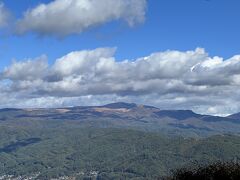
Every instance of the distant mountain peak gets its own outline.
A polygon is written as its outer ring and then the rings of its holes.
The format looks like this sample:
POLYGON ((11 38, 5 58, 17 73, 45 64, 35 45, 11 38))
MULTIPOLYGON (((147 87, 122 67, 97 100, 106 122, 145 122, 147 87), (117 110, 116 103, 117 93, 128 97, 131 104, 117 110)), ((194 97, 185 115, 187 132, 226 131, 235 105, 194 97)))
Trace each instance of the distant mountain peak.
POLYGON ((137 107, 137 104, 133 103, 119 102, 115 102, 117 103, 111 103, 100 107, 102 107, 114 109, 118 109, 122 108, 131 109, 137 107))
POLYGON ((229 116, 227 117, 233 119, 238 119, 236 120, 240 119, 240 113, 235 113, 237 114, 233 114, 229 116))
POLYGON ((198 118, 202 116, 200 115, 195 113, 191 110, 162 110, 156 113, 159 117, 163 117, 165 116, 181 120, 191 118, 198 118))

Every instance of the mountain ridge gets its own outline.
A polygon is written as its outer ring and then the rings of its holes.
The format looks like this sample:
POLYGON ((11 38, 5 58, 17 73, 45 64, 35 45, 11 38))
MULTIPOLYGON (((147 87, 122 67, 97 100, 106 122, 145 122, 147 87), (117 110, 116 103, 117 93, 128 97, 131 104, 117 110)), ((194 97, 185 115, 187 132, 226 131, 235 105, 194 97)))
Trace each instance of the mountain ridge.
POLYGON ((173 134, 193 136, 206 136, 218 134, 223 134, 227 133, 240 134, 240 120, 237 118, 213 116, 209 115, 198 114, 190 110, 163 110, 159 108, 151 106, 141 105, 133 103, 118 102, 99 106, 79 106, 73 107, 51 108, 40 108, 12 109, 8 108, 0 110, 0 122, 20 122, 22 123, 26 121, 35 124, 36 122, 45 121, 49 123, 53 122, 80 123, 85 127, 99 127, 122 128, 126 128, 139 129, 147 131, 159 131, 164 132, 167 134, 173 134))
POLYGON ((181 120, 194 117, 199 118, 207 119, 212 118, 216 119, 219 118, 224 119, 235 120, 240 119, 240 112, 238 113, 233 114, 226 117, 222 116, 218 116, 202 114, 197 113, 191 110, 187 110, 179 109, 175 110, 167 109, 161 109, 157 107, 153 106, 146 105, 133 103, 121 102, 114 102, 116 103, 111 103, 103 105, 94 106, 78 106, 66 107, 46 108, 4 108, 0 109, 0 114, 1 112, 18 111, 52 111, 56 110, 58 111, 67 112, 71 110, 82 109, 90 109, 94 110, 98 109, 98 110, 102 109, 107 111, 108 109, 112 109, 112 112, 121 110, 124 112, 123 109, 132 110, 144 110, 142 109, 148 110, 152 110, 157 116, 162 117, 166 116, 174 118, 181 120))
POLYGON ((116 103, 111 103, 102 105, 82 106, 71 106, 51 108, 0 108, 0 112, 7 111, 17 111, 26 110, 24 111, 31 110, 46 110, 63 109, 67 109, 86 108, 104 108, 117 109, 124 108, 129 109, 142 107, 143 108, 150 109, 154 109, 164 112, 169 112, 178 113, 176 112, 182 113, 191 114, 195 116, 199 116, 200 115, 216 117, 229 118, 233 119, 240 118, 240 111, 239 113, 235 113, 228 116, 217 116, 213 115, 201 114, 197 113, 192 110, 186 109, 161 109, 157 107, 153 106, 146 105, 142 104, 131 103, 123 102, 114 102, 116 103))

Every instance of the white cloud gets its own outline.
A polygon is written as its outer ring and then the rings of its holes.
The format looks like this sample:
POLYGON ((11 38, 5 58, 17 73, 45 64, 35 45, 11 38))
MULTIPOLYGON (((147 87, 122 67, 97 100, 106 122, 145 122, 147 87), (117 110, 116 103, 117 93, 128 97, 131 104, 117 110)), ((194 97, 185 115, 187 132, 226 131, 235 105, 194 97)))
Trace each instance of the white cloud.
POLYGON ((32 60, 27 60, 20 62, 14 61, 10 67, 6 67, 2 73, 2 77, 5 78, 18 81, 29 80, 35 80, 39 78, 41 78, 46 75, 48 66, 47 61, 47 57, 44 55, 40 57, 32 60))
POLYGON ((25 12, 23 19, 19 20, 17 24, 17 32, 21 34, 27 32, 32 31, 37 33, 41 35, 49 35, 64 36, 66 35, 80 33, 90 28, 113 21, 122 20, 126 22, 129 26, 133 26, 140 23, 144 22, 145 18, 146 6, 146 0, 55 0, 47 4, 41 4, 38 6, 25 12))
POLYGON ((7 10, 2 2, 0 2, 0 28, 7 26, 10 16, 10 12, 7 10))
POLYGON ((56 60, 52 66, 49 66, 45 56, 30 60, 14 62, 1 73, 0 90, 0 97, 8 97, 5 103, 4 98, 1 99, 0 107, 7 106, 53 106, 97 104, 101 104, 116 101, 121 101, 134 102, 158 106, 163 109, 192 109, 199 113, 220 114, 229 114, 240 110, 239 99, 240 101, 240 93, 238 90, 240 83, 240 56, 236 56, 225 60, 220 57, 209 57, 204 49, 198 48, 196 50, 183 52, 177 51, 170 51, 154 53, 148 56, 131 61, 127 60, 117 61, 114 56, 116 48, 100 48, 93 50, 85 50, 72 52, 56 60))
MULTIPOLYGON (((95 71, 95 69, 96 67, 92 65, 100 66, 98 68, 101 68, 101 63, 104 63, 103 61, 108 58, 108 62, 107 60, 106 63, 110 63, 109 59, 113 56, 115 52, 115 48, 98 48, 100 49, 72 52, 61 58, 56 60, 56 61, 53 67, 53 71, 57 73, 59 73, 63 76, 75 74, 80 74, 89 73, 89 71, 95 71)), ((107 67, 105 66, 107 65, 103 64, 102 67, 107 67)))

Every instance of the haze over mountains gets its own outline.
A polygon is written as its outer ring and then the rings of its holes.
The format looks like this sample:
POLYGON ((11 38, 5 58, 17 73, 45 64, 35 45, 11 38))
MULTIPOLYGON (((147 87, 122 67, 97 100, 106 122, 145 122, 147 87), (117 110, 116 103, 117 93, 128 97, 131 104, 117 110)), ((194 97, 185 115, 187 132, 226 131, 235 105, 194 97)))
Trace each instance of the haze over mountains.
POLYGON ((217 134, 233 133, 236 134, 240 133, 240 115, 236 114, 226 117, 213 116, 197 114, 190 110, 162 110, 153 106, 139 105, 132 103, 119 102, 100 106, 84 106, 60 108, 42 109, 0 109, 0 121, 18 120, 19 122, 27 120, 34 121, 43 120, 49 120, 68 121, 69 123, 73 121, 80 122, 82 126, 101 127, 107 128, 111 127, 124 128, 132 128, 150 131, 159 131, 174 135, 178 135, 198 137, 198 136, 202 137, 217 134))

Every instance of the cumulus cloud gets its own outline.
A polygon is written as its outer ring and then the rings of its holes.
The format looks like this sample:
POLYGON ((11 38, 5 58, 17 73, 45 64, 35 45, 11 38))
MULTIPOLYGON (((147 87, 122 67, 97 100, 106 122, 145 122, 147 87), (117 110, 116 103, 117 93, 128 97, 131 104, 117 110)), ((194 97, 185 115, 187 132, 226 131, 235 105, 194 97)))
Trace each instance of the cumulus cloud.
POLYGON ((124 21, 131 27, 137 24, 144 22, 145 18, 146 8, 146 0, 82 0, 55 0, 47 4, 41 4, 34 8, 28 10, 24 13, 24 17, 17 22, 17 32, 21 34, 27 32, 35 32, 41 35, 49 35, 64 36, 66 35, 80 33, 90 28, 113 21, 120 20, 124 21))
POLYGON ((5 27, 7 25, 11 15, 10 16, 10 12, 7 10, 2 2, 0 2, 0 28, 5 27))
POLYGON ((28 59, 30 60, 21 61, 21 62, 14 61, 10 67, 6 67, 2 73, 1 74, 2 78, 9 79, 16 81, 30 80, 28 81, 39 79, 37 78, 42 78, 46 73, 48 69, 47 57, 44 55, 42 56, 32 60, 28 59))
POLYGON ((2 97, 0 107, 8 106, 31 107, 47 106, 54 107, 74 105, 93 105, 119 101, 133 102, 158 106, 163 109, 191 109, 199 113, 218 114, 229 114, 240 110, 239 99, 240 101, 240 93, 238 90, 240 83, 240 56, 235 56, 225 60, 220 57, 209 57, 208 53, 202 48, 198 48, 192 51, 181 52, 179 51, 169 51, 153 53, 148 56, 139 58, 134 60, 116 60, 114 56, 116 48, 100 48, 92 50, 85 50, 72 52, 56 60, 53 65, 49 66, 45 55, 35 59, 20 61, 15 61, 8 67, 3 70, 0 75, 0 97, 2 97), (3 96, 7 97, 5 102, 3 96))

